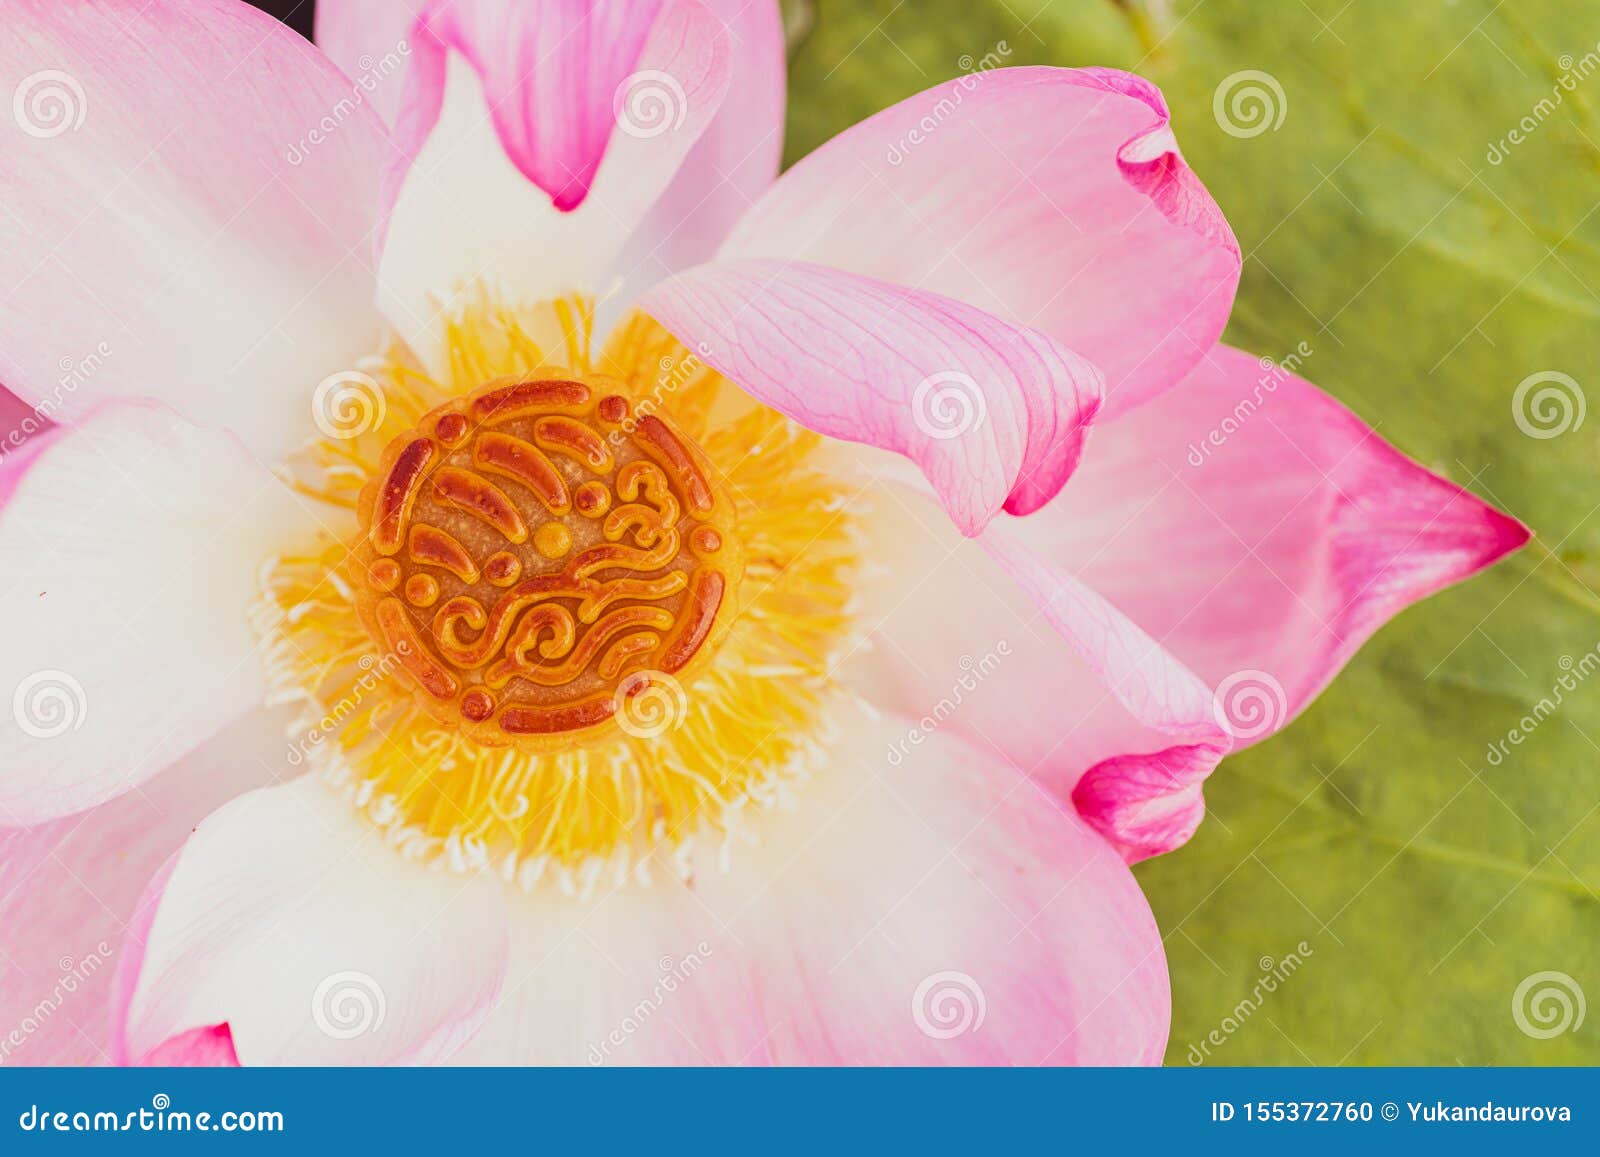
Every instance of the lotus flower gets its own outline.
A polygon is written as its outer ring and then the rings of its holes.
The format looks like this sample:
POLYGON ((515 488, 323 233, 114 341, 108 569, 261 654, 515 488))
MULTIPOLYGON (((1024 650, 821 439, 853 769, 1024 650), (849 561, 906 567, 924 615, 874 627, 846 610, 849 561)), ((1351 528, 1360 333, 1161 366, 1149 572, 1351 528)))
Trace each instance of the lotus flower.
POLYGON ((16 397, 0 482, 1 672, 16 720, 0 737, 7 1057, 145 1063, 1158 1063, 1171 1001, 1160 933, 1128 864, 1182 845, 1203 817, 1202 783, 1227 753, 1281 729, 1387 618, 1523 544, 1524 528, 1404 457, 1294 370, 1219 344, 1242 264, 1225 218, 1179 153, 1160 92, 1140 77, 1106 69, 1004 68, 961 75, 855 125, 779 176, 784 57, 777 6, 749 0, 433 0, 420 6, 322 0, 317 48, 234 0, 17 0, 0 47, 0 86, 16 95, 0 172, 0 375, 16 397))

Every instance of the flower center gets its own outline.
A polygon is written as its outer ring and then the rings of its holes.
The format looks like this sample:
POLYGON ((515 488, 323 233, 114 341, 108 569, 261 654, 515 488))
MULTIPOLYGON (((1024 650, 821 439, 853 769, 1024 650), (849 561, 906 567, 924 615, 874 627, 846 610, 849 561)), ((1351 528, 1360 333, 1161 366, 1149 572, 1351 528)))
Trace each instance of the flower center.
POLYGON ((406 855, 470 872, 491 869, 529 889, 550 881, 581 895, 605 881, 691 871, 690 846, 758 839, 762 812, 789 805, 826 748, 833 708, 845 694, 833 672, 858 641, 850 604, 862 546, 850 496, 817 436, 751 400, 645 314, 628 315, 598 352, 590 347, 591 305, 578 298, 515 307, 482 290, 447 320, 443 365, 430 371, 394 344, 318 386, 312 412, 321 433, 285 466, 286 481, 319 503, 319 531, 282 544, 261 570, 262 597, 253 609, 274 701, 297 707, 288 729, 289 763, 314 769, 406 855))
POLYGON ((732 505, 699 448, 654 407, 639 411, 620 383, 567 375, 496 382, 438 407, 389 444, 359 503, 362 537, 356 549, 357 609, 372 636, 396 660, 420 706, 481 744, 543 750, 610 729, 649 727, 650 689, 665 687, 675 696, 720 643, 742 567, 732 505))

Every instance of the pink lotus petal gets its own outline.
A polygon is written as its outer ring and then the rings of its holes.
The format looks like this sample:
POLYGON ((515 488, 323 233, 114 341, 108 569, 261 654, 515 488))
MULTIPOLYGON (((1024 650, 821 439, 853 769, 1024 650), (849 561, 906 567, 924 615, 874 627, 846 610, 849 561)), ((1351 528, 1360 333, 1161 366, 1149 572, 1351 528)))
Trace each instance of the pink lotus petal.
POLYGON ((237 1067, 239 1063, 228 1025, 217 1025, 193 1030, 173 1038, 159 1046, 142 1060, 144 1065, 170 1067, 237 1067))
POLYGON ((349 103, 350 85, 327 60, 275 19, 233 0, 20 0, 6 7, 6 37, 0 43, 0 90, 16 94, 21 116, 0 162, 0 381, 59 421, 77 420, 101 399, 131 396, 160 397, 196 422, 235 429, 253 451, 272 461, 314 433, 309 399, 320 380, 373 348, 381 331, 367 251, 387 144, 375 114, 349 103))
POLYGON ((1528 541, 1528 529, 1398 453, 1355 415, 1307 381, 1235 349, 1220 345, 1179 387, 1098 434, 1092 452, 1059 500, 1015 528, 1039 552, 1103 592, 1217 690, 1216 709, 1240 745, 1273 734, 1310 701, 1377 628, 1411 604, 1488 566, 1528 541))
POLYGON ((636 291, 622 290, 617 296, 628 302, 652 282, 712 257, 735 223, 778 174, 784 137, 786 53, 781 13, 775 0, 705 0, 728 28, 731 72, 727 94, 715 116, 656 205, 641 224, 618 264, 624 276, 638 285, 636 291))
POLYGON ((423 87, 409 93, 399 119, 402 147, 412 152, 410 133, 432 129, 416 111, 427 101, 436 112, 443 94, 432 86, 444 76, 443 61, 447 51, 459 52, 480 76, 491 119, 509 159, 530 180, 545 191, 559 210, 575 209, 586 197, 618 121, 613 106, 618 89, 641 67, 641 54, 664 0, 530 0, 512 5, 499 0, 434 0, 420 13, 416 50, 423 87))
MULTIPOLYGON (((635 286, 616 295, 625 303, 651 282, 711 257, 738 217, 777 175, 782 150, 786 60, 781 14, 775 0, 704 0, 705 7, 722 20, 729 37, 731 75, 727 96, 619 261, 624 277, 635 286)), ((506 63, 516 56, 537 53, 559 26, 545 18, 545 10, 569 7, 553 3, 487 13, 483 6, 432 5, 463 53, 474 62, 492 56, 496 78, 484 87, 490 101, 536 120, 550 108, 593 99, 609 131, 615 94, 625 76, 607 76, 605 58, 577 68, 581 54, 622 55, 627 43, 600 46, 593 36, 565 37, 550 52, 570 69, 565 78, 543 68, 516 74, 506 63), (496 19, 504 28, 489 38, 474 30, 496 19)), ((441 43, 416 25, 425 0, 322 0, 316 11, 316 43, 358 84, 364 98, 393 126, 402 114, 402 93, 416 46, 441 43)), ((580 140, 562 123, 562 133, 524 149, 525 125, 501 136, 504 149, 526 175, 541 167, 538 156, 564 143, 575 148, 580 140)), ((589 153, 558 166, 564 172, 595 168, 605 149, 610 132, 589 142, 589 153)), ((641 48, 654 4, 630 14, 623 39, 641 48)), ((603 14, 596 12, 582 26, 591 27, 603 14)), ((538 181, 552 196, 560 190, 538 181)), ((436 56, 425 66, 437 73, 436 56)))
POLYGON ((123 942, 125 950, 116 973, 111 1002, 111 1059, 118 1065, 201 1067, 239 1067, 239 1061, 230 1026, 225 1023, 199 1027, 173 1035, 141 1053, 130 1053, 127 1036, 128 1013, 142 974, 145 955, 155 917, 179 860, 181 848, 175 849, 144 889, 132 919, 124 931, 123 942))
POLYGON ((265 689, 255 636, 247 617, 260 566, 273 551, 314 525, 301 499, 259 466, 226 434, 199 430, 152 403, 108 403, 75 426, 32 440, 0 469, 0 572, 6 584, 0 610, 0 692, 8 697, 18 725, 0 730, 0 825, 30 825, 91 807, 147 780, 238 715, 260 704, 265 689))
POLYGON ((503 980, 508 948, 502 889, 493 878, 432 871, 401 856, 318 779, 304 778, 239 797, 202 822, 174 861, 166 879, 155 880, 142 954, 132 949, 124 961, 116 1028, 128 1059, 152 1058, 192 1031, 225 1024, 240 1062, 318 1064, 433 1063, 449 1055, 483 1022, 503 980))
MULTIPOLYGON (((525 129, 531 132, 556 112, 534 102, 546 89, 497 89, 508 77, 497 71, 482 75, 470 64, 492 50, 472 38, 492 30, 464 20, 450 24, 455 52, 419 39, 408 79, 406 103, 396 135, 413 160, 392 170, 389 202, 393 205, 380 265, 381 304, 394 325, 424 357, 439 362, 440 314, 461 304, 460 292, 483 281, 511 301, 537 301, 572 292, 603 293, 619 275, 615 263, 636 229, 667 188, 721 107, 732 71, 729 33, 721 19, 698 0, 668 0, 622 79, 608 81, 606 119, 582 129, 583 140, 603 127, 610 138, 591 183, 580 166, 562 179, 560 208, 512 162, 489 114, 500 97, 499 113, 530 117, 525 129)), ((584 74, 574 64, 551 73, 561 85, 577 85, 562 101, 592 100, 600 73, 584 74)), ((577 46, 603 39, 605 23, 573 38, 577 46)), ((539 4, 504 18, 521 22, 550 5, 539 4)))
POLYGON ((935 713, 956 730, 986 740, 1064 797, 1132 859, 1181 845, 1202 816, 1200 785, 1223 754, 1281 730, 1377 627, 1409 604, 1494 562, 1528 538, 1521 525, 1399 455, 1350 412, 1305 381, 1222 346, 1181 386, 1099 432, 1072 484, 1037 515, 993 524, 975 546, 961 547, 914 498, 896 497, 870 533, 875 548, 918 581, 887 592, 864 612, 884 643, 862 664, 874 698, 900 710, 935 713), (950 691, 976 657, 1004 670, 964 693, 950 691), (1040 617, 1072 647, 1067 653, 1040 629, 1040 617))
MULTIPOLYGON (((126 928, 124 940, 125 951, 117 969, 111 997, 111 1058, 114 1064, 154 1063, 154 1057, 189 1053, 196 1042, 214 1038, 214 1032, 219 1026, 201 1026, 158 1041, 153 1047, 135 1052, 130 1051, 127 1031, 129 1010, 141 978, 145 953, 161 899, 177 866, 182 849, 182 844, 172 852, 146 884, 126 928)), ((232 1052, 231 1029, 228 1033, 229 1048, 232 1052)))
POLYGON ((866 536, 873 552, 902 581, 863 582, 859 616, 873 638, 840 676, 878 704, 920 718, 922 728, 961 734, 1013 763, 1065 805, 1074 800, 1081 814, 1130 861, 1165 852, 1187 841, 1203 815, 1202 783, 1233 744, 1213 715, 1211 689, 1104 597, 1018 541, 1018 531, 1032 519, 998 519, 975 541, 964 541, 944 524, 930 498, 892 483, 873 490, 866 536))
POLYGON ((1218 207, 1178 153, 1160 91, 1138 76, 1107 69, 1006 68, 961 77, 914 96, 845 131, 790 169, 743 219, 720 253, 721 258, 778 258, 810 261, 956 298, 1013 323, 1048 334, 1100 367, 1106 376, 1107 418, 1125 412, 1176 383, 1213 346, 1229 315, 1240 270, 1239 249, 1218 207))
POLYGON ((29 471, 33 462, 63 434, 63 428, 46 421, 41 423, 36 412, 30 407, 23 406, 23 416, 13 428, 19 434, 16 447, 8 447, 5 453, 0 454, 0 511, 29 471))
POLYGON ((696 859, 691 887, 657 864, 651 887, 603 885, 588 906, 546 892, 519 898, 513 915, 515 984, 485 1028, 455 1059, 466 1064, 1156 1064, 1163 1054, 1170 1012, 1168 980, 1158 929, 1129 870, 1069 808, 1056 806, 1015 770, 945 733, 907 744, 909 721, 893 717, 855 721, 851 712, 828 769, 807 784, 792 813, 777 811, 751 822, 757 843, 733 842, 725 869, 712 848, 696 859), (898 763, 886 755, 896 742, 906 745, 898 763))
POLYGON ((428 0, 317 0, 314 15, 314 37, 317 47, 330 58, 360 90, 362 99, 374 109, 388 127, 394 127, 401 113, 406 76, 418 41, 416 26, 419 13, 428 7, 428 0))
POLYGON ((1100 404, 1101 378, 1096 368, 1043 334, 1007 323, 955 300, 805 263, 739 260, 697 267, 649 291, 639 303, 700 356, 756 397, 821 434, 899 452, 919 465, 963 534, 975 534, 1002 508, 1020 513, 1037 508, 1060 488, 1078 461, 1086 431, 1100 404))
MULTIPOLYGON (((1154 751, 1134 751, 1105 758, 1084 771, 1072 789, 1072 798, 1083 817, 1133 861, 1178 848, 1192 836, 1205 812, 1201 786, 1233 744, 1214 716, 1211 690, 1166 650, 1137 627, 1105 599, 1061 569, 1052 567, 1009 536, 1009 523, 991 529, 979 542, 1036 604, 1043 618, 1078 654, 1130 716, 1143 727, 1178 741, 1154 751)), ((1046 780, 1060 786, 1078 770, 1068 765, 1066 775, 1048 759, 1041 769, 1046 780)))
MULTIPOLYGON (((23 401, 0 385, 0 478, 4 475, 6 461, 31 438, 48 430, 52 424, 48 417, 37 412, 32 405, 23 401)), ((0 501, 4 500, 4 493, 0 491, 0 501)))
POLYGON ((141 788, 85 813, 26 829, 0 829, 0 1026, 0 1061, 19 1065, 108 1063, 117 1048, 108 1027, 113 980, 139 917, 138 903, 146 882, 181 846, 196 824, 216 807, 288 770, 284 713, 256 712, 229 726, 141 788))

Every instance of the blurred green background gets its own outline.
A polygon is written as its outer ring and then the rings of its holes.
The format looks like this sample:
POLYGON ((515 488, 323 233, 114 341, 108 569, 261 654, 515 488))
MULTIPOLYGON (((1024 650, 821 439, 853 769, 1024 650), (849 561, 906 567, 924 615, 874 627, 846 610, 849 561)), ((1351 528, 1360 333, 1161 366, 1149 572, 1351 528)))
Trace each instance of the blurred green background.
POLYGON ((1229 216, 1246 258, 1228 341, 1280 359, 1304 340, 1315 352, 1301 368, 1409 454, 1526 521, 1538 538, 1510 562, 1405 614, 1378 635, 1329 691, 1283 735, 1223 764, 1206 790, 1211 815, 1189 847, 1137 868, 1164 933, 1175 992, 1169 1064, 1560 1064, 1600 1062, 1600 1010, 1579 1009, 1600 994, 1600 695, 1600 655, 1600 413, 1576 420, 1600 394, 1600 4, 1573 0, 1147 0, 821 0, 787 4, 793 50, 787 160, 793 161, 858 119, 989 58, 1009 64, 1106 65, 1138 71, 1164 88, 1183 152, 1229 216), (1257 986, 1294 954, 1299 965, 1267 993, 1257 986))

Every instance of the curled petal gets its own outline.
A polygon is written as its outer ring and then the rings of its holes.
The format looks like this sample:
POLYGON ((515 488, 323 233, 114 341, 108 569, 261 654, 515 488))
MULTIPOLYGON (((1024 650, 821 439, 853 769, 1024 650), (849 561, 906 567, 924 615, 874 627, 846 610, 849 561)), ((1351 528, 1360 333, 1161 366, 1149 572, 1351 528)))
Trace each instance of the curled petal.
POLYGON ((1174 385, 1216 343, 1230 311, 1240 272, 1240 252, 1222 213, 1179 153, 1162 95, 1148 80, 1115 70, 1029 67, 977 71, 920 93, 839 134, 786 172, 741 221, 719 254, 723 259, 772 258, 809 261, 955 298, 1016 324, 1046 333, 1100 367, 1106 378, 1106 418, 1118 416, 1174 385))
MULTIPOLYGON (((1132 862, 1182 846, 1205 815, 1201 786, 1233 744, 1213 710, 1213 694, 1199 678, 1103 597, 1066 572, 1053 567, 1007 534, 1007 526, 992 529, 979 542, 1035 603, 1046 622, 1068 643, 1125 711, 1140 726, 1169 740, 1163 747, 1114 754, 1088 767, 1070 790, 1080 814, 1132 862)), ((1063 787, 1074 770, 1068 766, 1065 775, 1047 759, 1042 770, 1047 780, 1063 787)))
POLYGON ((766 261, 714 262, 679 275, 646 293, 640 307, 656 317, 702 358, 754 396, 819 433, 904 454, 920 467, 962 533, 975 534, 1001 509, 1021 513, 1036 509, 1060 489, 1078 461, 1089 425, 1100 406, 1101 378, 1096 368, 1046 335, 999 320, 959 301, 806 263, 766 261))
POLYGON ((1018 530, 1030 519, 998 519, 976 540, 963 541, 941 522, 926 495, 891 482, 874 491, 867 534, 875 557, 895 560, 884 576, 862 584, 861 618, 872 640, 852 658, 845 676, 877 704, 918 717, 923 730, 952 731, 1001 754, 1063 804, 1076 810, 1130 861, 1169 850, 1184 843, 1203 817, 1202 785, 1233 743, 1212 712, 1212 691, 1160 642, 1147 635, 1108 599, 1018 539, 1018 530))

